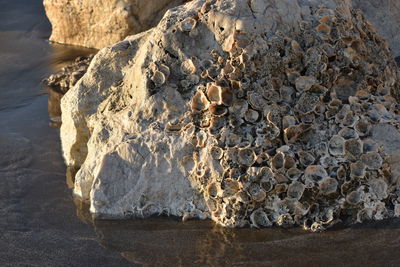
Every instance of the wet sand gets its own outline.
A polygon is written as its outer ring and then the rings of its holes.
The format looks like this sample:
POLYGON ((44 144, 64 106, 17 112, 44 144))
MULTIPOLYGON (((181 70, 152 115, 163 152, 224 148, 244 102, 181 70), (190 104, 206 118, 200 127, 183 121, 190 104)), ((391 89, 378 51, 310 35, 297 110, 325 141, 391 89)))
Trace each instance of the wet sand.
POLYGON ((93 228, 78 219, 71 195, 65 181, 65 166, 61 155, 58 129, 50 128, 47 107, 48 96, 41 86, 41 80, 48 75, 75 58, 78 54, 87 54, 87 50, 49 44, 46 40, 49 36, 51 29, 46 17, 40 0, 0 0, 0 207, 0 266, 128 266, 132 265, 117 253, 105 249, 97 241, 93 228))
MULTIPOLYGON (((319 234, 305 232, 300 229, 224 229, 208 221, 191 221, 183 223, 173 218, 156 218, 145 220, 117 221, 92 221, 85 205, 71 198, 70 180, 67 176, 61 154, 58 128, 49 127, 51 123, 48 113, 48 96, 40 83, 42 79, 71 61, 77 56, 89 54, 93 51, 72 47, 48 44, 46 40, 50 33, 50 26, 45 16, 40 0, 0 0, 0 237, 0 266, 133 266, 137 264, 148 266, 361 266, 400 266, 400 219, 354 226, 346 229, 335 229, 319 234)), ((57 101, 60 96, 52 96, 51 100, 57 101)))

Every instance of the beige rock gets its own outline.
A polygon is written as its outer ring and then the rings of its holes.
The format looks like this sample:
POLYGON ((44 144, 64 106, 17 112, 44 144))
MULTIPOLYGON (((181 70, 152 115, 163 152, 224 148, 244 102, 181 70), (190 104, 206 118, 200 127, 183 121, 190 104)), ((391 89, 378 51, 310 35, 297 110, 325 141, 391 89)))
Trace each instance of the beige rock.
POLYGON ((185 2, 184 0, 152 0, 148 1, 138 0, 44 0, 43 4, 45 8, 47 16, 52 24, 52 33, 50 40, 55 42, 94 48, 101 48, 123 40, 126 36, 138 33, 146 30, 156 25, 162 17, 167 9, 177 6, 185 2))
MULTIPOLYGON (((352 222, 364 220, 364 209, 372 209, 376 220, 394 215, 392 206, 384 203, 397 203, 398 177, 392 170, 394 160, 384 161, 378 169, 365 168, 365 177, 349 176, 351 166, 360 166, 360 154, 372 151, 370 137, 383 144, 386 139, 375 138, 388 127, 397 135, 400 127, 396 101, 389 93, 400 87, 398 69, 383 39, 372 32, 364 18, 351 9, 348 1, 243 0, 210 1, 196 0, 168 11, 157 27, 99 51, 91 63, 87 72, 62 99, 62 118, 61 137, 64 156, 68 165, 80 167, 76 177, 74 193, 90 203, 93 215, 118 218, 164 213, 187 218, 210 218, 223 226, 236 227, 249 225, 260 227, 275 224, 283 226, 300 225, 313 231, 319 231, 336 223, 340 214, 351 215, 352 222), (289 79, 289 71, 315 77, 312 84, 295 93, 295 79, 289 79), (354 118, 362 118, 370 123, 372 136, 359 137, 353 128, 354 118), (329 153, 329 139, 341 133, 346 144, 346 153, 329 153), (293 86, 291 103, 284 103, 280 97, 282 86, 293 86), (282 116, 293 116, 295 124, 283 129, 282 116), (379 180, 379 195, 370 190, 372 178, 379 180), (293 179, 304 192, 301 196, 293 195, 293 179), (330 24, 330 31, 318 31, 320 21, 330 24), (256 115, 252 120, 242 119, 249 110, 256 115), (216 97, 200 107, 197 102, 216 97), (318 172, 309 171, 312 166, 317 166, 318 172), (291 173, 294 169, 299 174, 294 177, 291 173)), ((376 152, 384 159, 395 152, 382 145, 376 152)))

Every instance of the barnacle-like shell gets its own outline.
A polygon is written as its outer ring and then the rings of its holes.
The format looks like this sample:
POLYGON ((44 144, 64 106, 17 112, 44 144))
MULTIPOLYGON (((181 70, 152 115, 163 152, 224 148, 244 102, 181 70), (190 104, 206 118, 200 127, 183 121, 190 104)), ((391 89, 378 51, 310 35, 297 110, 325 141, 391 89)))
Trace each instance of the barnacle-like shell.
POLYGON ((214 145, 211 149, 210 153, 212 158, 216 160, 220 160, 222 158, 223 154, 223 149, 219 147, 215 146, 214 145))
POLYGON ((191 107, 193 111, 203 111, 209 108, 210 103, 205 95, 202 91, 197 91, 193 98, 192 99, 191 107))
POLYGON ((280 152, 278 152, 271 160, 271 166, 276 170, 278 170, 284 167, 284 163, 285 157, 284 153, 280 152))
POLYGON ((216 85, 212 84, 207 89, 207 96, 210 101, 214 103, 220 103, 221 99, 221 87, 220 87, 216 85))
POLYGON ((298 180, 301 176, 303 173, 302 171, 297 168, 291 168, 287 170, 286 175, 290 180, 298 180))
POLYGON ((188 32, 194 29, 196 25, 197 21, 193 18, 189 17, 187 18, 186 18, 181 22, 179 26, 181 31, 186 32, 188 32))
POLYGON ((256 183, 252 183, 248 188, 247 190, 250 196, 251 196, 254 201, 259 202, 263 201, 265 199, 266 195, 266 193, 264 189, 260 187, 260 185, 256 183))
POLYGON ((315 182, 319 182, 321 181, 328 176, 328 175, 325 169, 320 165, 309 165, 305 170, 304 175, 304 179, 309 179, 315 182))
POLYGON ((304 166, 308 166, 313 164, 315 161, 315 157, 311 154, 307 152, 301 151, 298 154, 300 163, 304 166))
POLYGON ((164 64, 160 63, 159 65, 158 63, 158 70, 162 72, 165 76, 165 77, 167 80, 170 75, 170 70, 168 66, 164 64))
POLYGON ((293 116, 289 115, 282 117, 282 125, 283 129, 285 129, 291 126, 297 125, 296 124, 296 118, 293 116))
POLYGON ((346 197, 346 201, 350 204, 355 205, 359 203, 361 201, 362 193, 361 191, 353 191, 349 193, 346 197))
POLYGON ((363 146, 362 142, 358 139, 356 138, 352 138, 354 139, 350 139, 345 142, 345 148, 346 156, 347 156, 352 159, 356 159, 360 157, 363 151, 363 146))
MULTIPOLYGON (((302 113, 307 113, 311 112, 315 110, 319 102, 319 96, 315 95, 316 94, 303 93, 300 97, 295 107, 296 109, 297 110, 302 113)), ((308 114, 311 115, 313 114, 308 114)))
POLYGON ((165 74, 162 72, 157 70, 155 71, 154 72, 151 78, 151 79, 154 83, 156 87, 158 87, 164 84, 166 80, 165 74))
POLYGON ((338 135, 333 135, 329 142, 329 151, 331 155, 336 156, 340 156, 345 154, 344 146, 345 144, 345 139, 342 137, 338 135))
POLYGON ((212 198, 216 198, 219 194, 219 193, 221 190, 220 184, 215 182, 210 183, 207 187, 206 190, 207 195, 212 198))
POLYGON ((295 92, 294 87, 284 86, 280 88, 280 94, 281 100, 287 103, 292 103, 293 101, 293 95, 295 92))
POLYGON ((316 27, 316 31, 320 34, 322 35, 320 36, 326 37, 330 34, 331 28, 326 24, 322 23, 320 24, 316 27))
POLYGON ((259 112, 256 112, 258 111, 252 109, 248 109, 245 113, 244 117, 245 121, 250 122, 248 123, 253 123, 257 122, 260 116, 259 112))
MULTIPOLYGON (((275 185, 275 190, 276 194, 286 193, 285 192, 287 191, 288 187, 288 184, 287 186, 286 181, 276 181, 280 184, 275 185)), ((279 174, 278 174, 274 177, 278 178, 279 176, 279 174)))
POLYGON ((270 227, 272 226, 272 222, 269 219, 267 215, 262 209, 257 209, 259 210, 255 210, 250 216, 250 220, 253 227, 260 228, 270 227))
POLYGON ((277 222, 278 225, 287 228, 293 226, 294 222, 293 218, 292 217, 289 213, 287 213, 279 216, 277 222))
POLYGON ((365 119, 360 119, 362 120, 358 120, 355 124, 355 126, 354 128, 359 136, 365 136, 369 134, 371 128, 371 124, 365 119))
POLYGON ((369 181, 370 188, 370 192, 374 194, 375 195, 377 199, 383 199, 387 197, 387 192, 388 186, 386 182, 382 179, 371 179, 373 180, 369 181))
POLYGON ((260 94, 253 91, 249 92, 248 93, 248 101, 252 108, 258 110, 262 111, 266 105, 267 105, 265 100, 264 99, 260 94))
POLYGON ((356 161, 358 162, 351 163, 350 166, 350 177, 353 179, 359 179, 364 177, 365 175, 366 165, 362 162, 356 161))
POLYGON ((379 169, 382 165, 383 161, 382 158, 379 153, 375 152, 366 152, 368 153, 363 152, 366 153, 361 156, 361 161, 365 164, 367 169, 374 170, 375 170, 379 169))
POLYGON ((230 113, 235 114, 235 116, 240 117, 244 117, 245 114, 248 109, 248 103, 247 101, 242 99, 239 99, 235 101, 229 108, 230 113))
POLYGON ((293 125, 295 126, 290 126, 284 130, 284 139, 287 144, 295 143, 301 136, 305 131, 307 126, 301 125, 293 125))
POLYGON ((244 149, 239 149, 238 154, 238 162, 243 165, 248 166, 250 166, 254 164, 255 162, 256 156, 253 149, 249 148, 242 148, 244 149))
POLYGON ((240 188, 240 183, 236 180, 230 178, 223 180, 223 190, 222 197, 229 197, 234 195, 239 192, 240 188))
POLYGON ((295 82, 295 86, 297 90, 297 91, 301 92, 309 90, 317 81, 315 77, 313 76, 301 76, 297 78, 295 82))
POLYGON ((357 132, 350 128, 346 127, 342 128, 338 133, 338 135, 342 136, 345 139, 355 139, 359 137, 359 134, 358 136, 357 132))
POLYGON ((177 132, 181 130, 183 126, 183 124, 181 122, 177 121, 171 121, 167 123, 165 127, 166 131, 171 132, 177 132))
POLYGON ((214 103, 210 105, 209 108, 210 113, 215 116, 223 116, 227 114, 228 110, 225 106, 214 103))
POLYGON ((293 181, 288 187, 287 193, 288 197, 296 199, 300 199, 302 196, 305 189, 305 187, 303 183, 297 181, 293 181))
POLYGON ((321 193, 326 195, 334 193, 337 191, 338 183, 338 181, 337 180, 333 178, 328 177, 324 179, 319 183, 319 189, 321 193))
POLYGON ((196 67, 192 59, 186 59, 186 60, 182 62, 181 67, 181 71, 184 75, 188 75, 192 74, 196 72, 196 67))
POLYGON ((261 179, 261 181, 270 181, 274 179, 274 174, 272 170, 270 168, 266 167, 262 167, 259 172, 259 175, 261 179))

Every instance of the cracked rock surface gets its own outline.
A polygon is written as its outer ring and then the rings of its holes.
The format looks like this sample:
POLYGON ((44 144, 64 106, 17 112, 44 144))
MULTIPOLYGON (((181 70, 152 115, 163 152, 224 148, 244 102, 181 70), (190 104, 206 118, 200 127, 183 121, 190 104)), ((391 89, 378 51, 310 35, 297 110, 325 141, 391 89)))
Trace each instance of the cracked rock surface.
POLYGON ((93 59, 87 72, 62 99, 62 119, 61 136, 64 156, 68 165, 80 168, 76 176, 74 194, 90 202, 92 214, 105 218, 145 217, 160 213, 188 218, 210 218, 222 225, 230 227, 302 226, 313 231, 321 231, 340 221, 351 223, 388 218, 400 215, 399 169, 398 164, 400 141, 398 105, 399 93, 399 72, 386 41, 379 36, 361 12, 353 9, 348 1, 277 1, 255 0, 205 1, 197 0, 168 11, 157 27, 101 50, 93 59))

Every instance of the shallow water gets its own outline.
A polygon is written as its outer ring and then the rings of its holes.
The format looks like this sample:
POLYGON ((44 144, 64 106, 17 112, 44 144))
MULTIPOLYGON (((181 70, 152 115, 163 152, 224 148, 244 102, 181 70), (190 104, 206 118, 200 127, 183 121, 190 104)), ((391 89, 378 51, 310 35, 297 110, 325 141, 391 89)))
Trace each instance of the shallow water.
POLYGON ((317 266, 321 265, 334 266, 400 266, 400 219, 368 224, 345 229, 337 229, 319 234, 305 232, 300 229, 269 229, 265 230, 243 229, 223 229, 208 221, 191 221, 183 223, 175 219, 161 218, 126 221, 92 221, 85 205, 72 199, 70 190, 71 180, 67 176, 61 154, 58 128, 49 127, 57 121, 59 95, 48 95, 41 85, 42 79, 71 61, 77 56, 85 55, 94 51, 68 46, 52 45, 47 42, 51 29, 43 10, 40 0, 0 0, 0 266, 131 266, 136 264, 152 266, 203 265, 226 266, 317 266))

